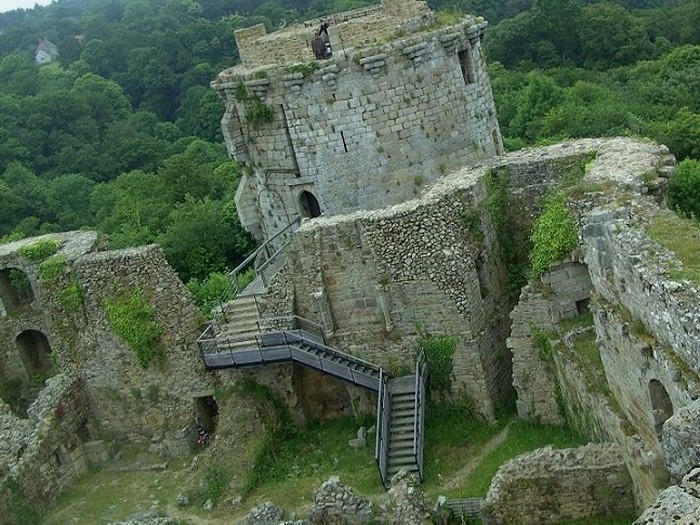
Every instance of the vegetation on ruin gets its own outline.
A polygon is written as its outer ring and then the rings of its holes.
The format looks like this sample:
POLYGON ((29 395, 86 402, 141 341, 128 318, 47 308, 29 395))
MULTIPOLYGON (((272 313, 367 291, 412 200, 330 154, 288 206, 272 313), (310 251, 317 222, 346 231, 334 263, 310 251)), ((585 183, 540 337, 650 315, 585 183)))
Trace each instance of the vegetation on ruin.
POLYGON ((163 327, 156 319, 155 310, 147 300, 142 289, 137 287, 130 290, 120 290, 115 297, 106 299, 104 306, 110 325, 116 334, 124 340, 134 353, 141 367, 146 369, 152 362, 161 360, 164 356, 162 348, 159 343, 160 337, 163 332, 163 327))
POLYGON ((696 247, 700 246, 700 224, 696 221, 680 217, 671 213, 655 214, 646 226, 646 230, 649 236, 664 247, 673 252, 682 263, 682 268, 673 267, 668 269, 671 279, 688 280, 696 285, 700 285, 700 250, 696 247))
POLYGON ((310 76, 321 67, 319 61, 312 61, 314 62, 300 63, 285 67, 285 73, 290 74, 301 73, 303 76, 305 78, 310 76))
POLYGON ((57 297, 59 302, 63 308, 70 312, 79 312, 83 305, 85 297, 84 292, 76 278, 72 280, 67 285, 58 291, 57 297))
POLYGON ((48 258, 39 265, 38 274, 42 283, 52 283, 62 275, 66 267, 66 260, 65 256, 58 255, 48 258))
MULTIPOLYGON (((222 307, 224 303, 235 298, 236 293, 228 273, 213 272, 203 279, 193 278, 187 283, 187 287, 204 318, 209 319, 216 307, 222 307)), ((253 268, 250 268, 238 275, 238 290, 244 290, 255 278, 255 272, 253 268)))
POLYGON ((532 324, 530 327, 530 332, 533 344, 538 351, 540 358, 547 363, 551 362, 554 350, 550 340, 550 336, 547 332, 532 324))
POLYGON ((26 273, 16 268, 12 268, 9 272, 9 279, 13 287, 18 291, 25 297, 32 297, 32 288, 30 280, 26 273))
POLYGON ((566 206, 563 194, 559 193, 546 198, 541 214, 534 223, 531 237, 532 249, 530 253, 531 273, 533 277, 539 276, 550 267, 550 265, 565 258, 578 245, 577 229, 571 214, 566 206))
POLYGON ((442 395, 449 393, 451 386, 451 379, 453 367, 453 358, 458 340, 454 337, 442 335, 433 335, 423 332, 417 342, 418 351, 423 351, 430 370, 430 388, 432 392, 442 395))
POLYGON ((42 261, 54 254, 59 250, 61 245, 60 241, 52 239, 44 239, 28 245, 22 246, 18 251, 21 255, 34 262, 42 261))
POLYGON ((274 113, 271 107, 258 99, 252 106, 247 109, 246 114, 246 122, 253 127, 257 127, 264 123, 268 123, 274 121, 274 113))
POLYGON ((485 182, 487 190, 487 197, 485 203, 485 207, 495 228, 500 258, 508 273, 507 290, 511 298, 516 298, 526 281, 523 256, 524 251, 520 237, 522 233, 520 224, 522 217, 521 203, 512 202, 508 193, 508 186, 510 178, 510 170, 506 167, 498 170, 489 170, 485 175, 485 182))

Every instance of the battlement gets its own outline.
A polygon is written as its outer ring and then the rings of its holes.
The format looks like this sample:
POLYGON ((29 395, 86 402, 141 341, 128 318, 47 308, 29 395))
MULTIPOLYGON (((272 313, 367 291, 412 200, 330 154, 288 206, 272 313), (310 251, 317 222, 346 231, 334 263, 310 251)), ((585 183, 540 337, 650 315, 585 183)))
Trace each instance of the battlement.
POLYGON ((399 34, 434 23, 434 15, 423 1, 411 0, 389 0, 378 6, 373 6, 333 15, 319 19, 311 20, 268 34, 262 24, 238 30, 234 33, 242 64, 239 68, 252 69, 272 64, 284 64, 292 62, 306 62, 314 59, 313 42, 320 25, 324 21, 329 24, 328 32, 331 46, 335 54, 371 44, 388 40, 399 34))

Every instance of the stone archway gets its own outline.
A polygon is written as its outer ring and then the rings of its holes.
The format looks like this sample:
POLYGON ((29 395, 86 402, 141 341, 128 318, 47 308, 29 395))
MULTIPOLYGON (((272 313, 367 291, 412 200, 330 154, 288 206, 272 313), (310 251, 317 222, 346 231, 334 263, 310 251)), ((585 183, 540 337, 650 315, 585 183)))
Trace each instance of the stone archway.
POLYGON ((38 375, 44 378, 50 376, 53 371, 53 366, 51 360, 51 348, 47 338, 42 332, 35 330, 26 330, 18 335, 16 339, 16 343, 21 360, 25 368, 27 376, 31 379, 38 375))
POLYGON ((315 218, 321 216, 321 210, 320 205, 318 201, 314 195, 310 192, 305 190, 300 193, 299 197, 299 201, 301 213, 303 217, 311 218, 315 218))
POLYGON ((17 268, 5 268, 0 271, 0 297, 4 310, 9 313, 29 307, 33 301, 35 296, 29 278, 25 272, 17 268))
POLYGON ((672 416, 674 411, 672 402, 668 393, 663 384, 656 379, 652 379, 649 383, 649 392, 654 422, 654 426, 657 437, 661 437, 664 422, 672 416))

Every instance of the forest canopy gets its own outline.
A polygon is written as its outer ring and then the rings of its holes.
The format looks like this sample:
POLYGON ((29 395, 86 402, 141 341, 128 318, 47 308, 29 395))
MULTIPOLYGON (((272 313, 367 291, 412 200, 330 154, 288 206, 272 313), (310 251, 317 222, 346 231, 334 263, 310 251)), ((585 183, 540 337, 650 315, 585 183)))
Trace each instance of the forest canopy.
MULTIPOLYGON (((224 108, 209 84, 217 72, 238 62, 233 31, 262 22, 271 31, 282 25, 373 3, 359 0, 59 0, 48 6, 0 14, 0 237, 11 238, 79 228, 93 228, 107 235, 113 248, 159 242, 183 279, 204 279, 211 273, 235 266, 254 246, 238 222, 233 200, 241 168, 226 155, 219 124, 224 108), (43 38, 56 45, 57 55, 49 65, 38 65, 33 56, 43 38)), ((626 0, 599 2, 580 0, 430 0, 432 9, 481 14, 491 22, 485 45, 502 133, 508 149, 578 137, 622 135, 644 136, 666 144, 679 160, 690 159, 683 167, 685 186, 699 184, 700 134, 700 0, 626 0)), ((688 198, 674 201, 687 213, 697 213, 697 202, 686 210, 688 198)))

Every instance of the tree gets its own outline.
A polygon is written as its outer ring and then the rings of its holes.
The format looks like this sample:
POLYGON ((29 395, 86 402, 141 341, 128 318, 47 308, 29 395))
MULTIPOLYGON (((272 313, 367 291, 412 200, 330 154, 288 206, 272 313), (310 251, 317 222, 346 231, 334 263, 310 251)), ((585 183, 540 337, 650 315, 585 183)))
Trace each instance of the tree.
POLYGON ((679 163, 669 185, 669 199, 672 206, 680 212, 696 218, 700 218, 700 161, 688 159, 679 163))
POLYGON ((224 212, 224 203, 206 197, 200 201, 189 195, 183 203, 179 204, 173 211, 169 225, 163 234, 157 239, 162 245, 169 261, 185 281, 193 277, 201 279, 216 271, 220 272, 240 261, 254 244, 237 221, 230 220, 224 212))
POLYGON ((598 3, 584 7, 582 11, 582 24, 579 30, 581 35, 585 67, 593 69, 607 69, 611 67, 635 63, 636 61, 649 58, 651 54, 652 46, 642 22, 621 6, 609 3, 598 3))

